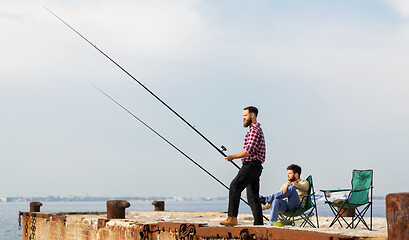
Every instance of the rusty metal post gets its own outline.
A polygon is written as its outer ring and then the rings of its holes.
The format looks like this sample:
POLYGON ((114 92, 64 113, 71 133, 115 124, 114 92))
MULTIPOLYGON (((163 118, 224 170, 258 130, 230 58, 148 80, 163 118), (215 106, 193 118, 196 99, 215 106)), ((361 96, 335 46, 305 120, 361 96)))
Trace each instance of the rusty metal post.
POLYGON ((152 205, 156 206, 154 207, 154 211, 164 211, 165 207, 165 205, 164 201, 154 201, 153 200, 152 205))
POLYGON ((388 240, 397 240, 406 239, 409 235, 409 191, 404 193, 394 193, 386 195, 386 214, 388 230, 388 240))
POLYGON ((40 208, 43 204, 40 202, 30 202, 30 212, 40 212, 40 208))
POLYGON ((125 217, 125 208, 127 208, 131 205, 130 204, 128 201, 124 200, 110 200, 108 201, 107 202, 107 219, 124 219, 125 217))

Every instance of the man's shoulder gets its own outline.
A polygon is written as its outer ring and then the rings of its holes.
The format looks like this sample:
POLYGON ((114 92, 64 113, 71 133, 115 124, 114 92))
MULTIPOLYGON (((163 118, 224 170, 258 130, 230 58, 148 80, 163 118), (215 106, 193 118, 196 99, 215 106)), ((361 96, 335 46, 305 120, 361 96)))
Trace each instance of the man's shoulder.
POLYGON ((303 184, 301 185, 305 184, 309 184, 309 182, 307 180, 303 179, 302 180, 301 178, 293 182, 291 182, 289 183, 296 184, 303 184))
POLYGON ((260 123, 254 123, 253 125, 252 123, 249 129, 249 131, 253 131, 262 133, 262 129, 261 128, 260 123))
POLYGON ((305 179, 299 179, 299 182, 302 183, 308 183, 309 185, 309 181, 305 179))

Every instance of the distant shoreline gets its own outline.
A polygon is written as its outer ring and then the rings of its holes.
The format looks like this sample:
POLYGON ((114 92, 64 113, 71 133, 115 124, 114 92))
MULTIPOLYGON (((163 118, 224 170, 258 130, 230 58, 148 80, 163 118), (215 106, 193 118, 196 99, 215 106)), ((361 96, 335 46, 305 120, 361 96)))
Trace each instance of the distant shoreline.
MULTIPOLYGON (((44 202, 74 202, 97 201, 106 201, 114 199, 118 199, 130 201, 224 201, 229 199, 226 197, 160 197, 156 196, 146 197, 109 197, 77 196, 62 197, 56 196, 49 196, 45 197, 0 197, 0 202, 37 202, 35 201, 44 202)), ((385 196, 373 196, 373 200, 385 199, 385 196)), ((323 195, 315 195, 319 198, 323 198, 323 195)))

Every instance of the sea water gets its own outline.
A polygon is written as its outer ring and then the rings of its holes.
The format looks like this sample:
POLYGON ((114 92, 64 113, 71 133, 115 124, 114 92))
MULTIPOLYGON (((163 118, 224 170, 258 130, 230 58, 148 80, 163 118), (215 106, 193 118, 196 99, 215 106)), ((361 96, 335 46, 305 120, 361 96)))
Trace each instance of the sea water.
MULTIPOLYGON (((22 230, 18 230, 18 217, 19 211, 25 212, 29 211, 29 202, 0 202, 0 240, 22 240, 22 230)), ((209 201, 165 201, 165 211, 209 211, 226 212, 228 203, 227 200, 213 200, 209 201)), ((67 212, 90 211, 106 211, 106 202, 102 201, 83 202, 43 202, 43 206, 41 208, 41 212, 67 212)), ((151 203, 151 201, 130 201, 131 205, 126 211, 153 211, 154 207, 151 203)), ((373 217, 385 217, 385 199, 373 199, 373 217)), ((327 205, 321 200, 317 201, 318 215, 321 216, 332 216, 332 213, 327 205)), ((246 214, 251 212, 250 208, 242 203, 240 205, 240 213, 246 214)), ((268 214, 270 210, 265 210, 263 214, 268 214)), ((370 216, 368 212, 366 216, 370 216)))

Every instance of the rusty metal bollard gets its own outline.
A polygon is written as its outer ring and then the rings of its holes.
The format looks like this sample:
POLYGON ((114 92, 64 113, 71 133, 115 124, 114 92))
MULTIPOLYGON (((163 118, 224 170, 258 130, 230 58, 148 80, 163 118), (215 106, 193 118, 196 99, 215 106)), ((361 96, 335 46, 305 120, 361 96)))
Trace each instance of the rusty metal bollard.
POLYGON ((165 207, 165 205, 164 201, 153 201, 152 204, 153 205, 155 206, 154 211, 164 211, 165 207))
POLYGON ((130 203, 128 201, 124 200, 110 200, 108 201, 107 202, 107 219, 124 219, 125 217, 125 208, 126 208, 130 207, 130 203))
POLYGON ((407 239, 409 235, 409 191, 404 193, 394 193, 386 195, 386 214, 388 230, 388 240, 400 240, 407 239))
POLYGON ((40 212, 40 208, 43 204, 40 202, 30 202, 30 212, 40 212))

